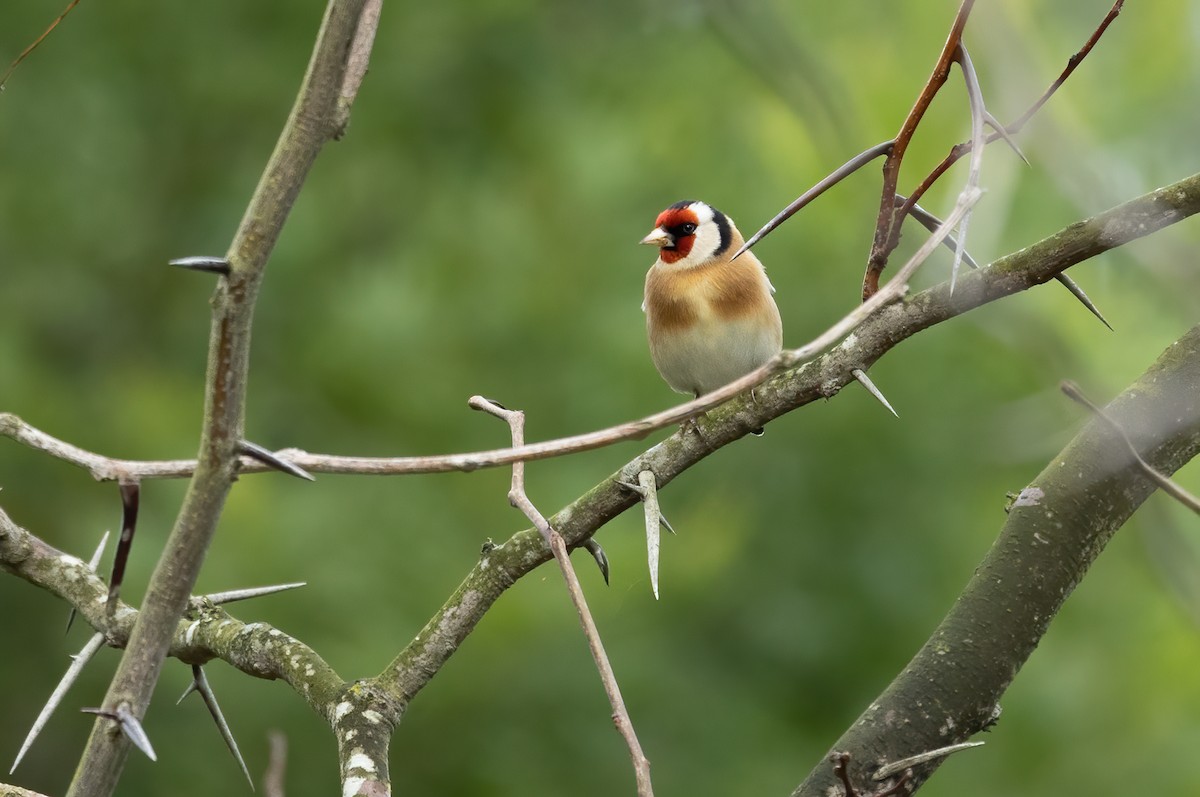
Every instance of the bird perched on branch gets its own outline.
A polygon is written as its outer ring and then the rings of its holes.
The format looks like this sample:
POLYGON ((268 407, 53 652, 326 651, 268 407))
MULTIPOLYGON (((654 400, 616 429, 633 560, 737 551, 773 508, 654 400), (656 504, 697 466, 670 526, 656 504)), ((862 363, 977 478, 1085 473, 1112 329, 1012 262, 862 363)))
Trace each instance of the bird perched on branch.
POLYGON ((742 376, 767 362, 782 349, 782 327, 780 315, 772 296, 774 290, 760 261, 748 251, 734 261, 730 256, 740 248, 744 239, 730 218, 702 201, 681 201, 660 212, 653 229, 640 243, 659 247, 659 256, 646 275, 643 309, 646 314, 650 351, 657 370, 672 389, 699 397, 742 376))

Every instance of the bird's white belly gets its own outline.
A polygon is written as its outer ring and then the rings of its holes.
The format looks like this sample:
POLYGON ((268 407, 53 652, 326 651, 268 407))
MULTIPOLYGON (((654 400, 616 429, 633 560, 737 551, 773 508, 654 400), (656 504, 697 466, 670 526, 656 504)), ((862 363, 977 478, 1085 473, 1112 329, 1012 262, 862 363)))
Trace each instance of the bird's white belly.
POLYGON ((682 393, 707 393, 732 381, 765 363, 781 349, 774 330, 757 319, 749 318, 730 321, 707 319, 685 331, 678 331, 651 342, 652 359, 664 380, 675 390, 682 393))

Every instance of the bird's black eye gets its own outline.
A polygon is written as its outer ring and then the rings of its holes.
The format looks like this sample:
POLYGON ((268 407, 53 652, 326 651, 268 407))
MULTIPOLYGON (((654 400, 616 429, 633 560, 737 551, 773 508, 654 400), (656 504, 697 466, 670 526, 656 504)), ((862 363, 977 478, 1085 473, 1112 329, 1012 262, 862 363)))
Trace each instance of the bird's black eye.
POLYGON ((695 233, 697 225, 689 222, 673 226, 668 231, 677 238, 689 236, 695 233))

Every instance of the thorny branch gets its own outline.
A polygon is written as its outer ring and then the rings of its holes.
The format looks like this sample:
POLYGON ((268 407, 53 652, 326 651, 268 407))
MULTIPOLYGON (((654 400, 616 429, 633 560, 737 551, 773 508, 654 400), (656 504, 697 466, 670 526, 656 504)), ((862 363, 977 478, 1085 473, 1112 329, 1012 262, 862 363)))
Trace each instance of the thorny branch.
MULTIPOLYGON (((295 448, 278 451, 275 455, 312 472, 391 475, 475 470, 591 450, 626 440, 642 438, 654 430, 670 426, 706 412, 761 385, 773 377, 812 358, 837 343, 880 308, 902 297, 908 291, 908 279, 978 199, 978 191, 965 195, 955 210, 876 297, 853 308, 842 318, 804 346, 784 351, 761 367, 709 394, 641 419, 581 435, 503 449, 440 456, 381 458, 312 454, 295 448)), ((0 434, 88 469, 95 478, 155 479, 185 477, 196 471, 196 460, 150 461, 113 460, 75 447, 30 426, 12 414, 0 413, 0 434)), ((245 458, 238 463, 239 473, 267 471, 269 466, 245 458)))
POLYGON ((340 129, 335 120, 343 103, 350 48, 358 32, 365 0, 330 0, 297 98, 228 251, 229 274, 220 276, 214 298, 198 462, 172 531, 151 578, 140 613, 68 792, 68 797, 106 797, 116 789, 129 749, 128 741, 112 732, 111 715, 126 707, 135 722, 145 715, 175 628, 190 596, 235 477, 244 424, 253 313, 268 259, 310 169, 321 149, 340 129))
MULTIPOLYGON (((806 404, 831 397, 853 380, 852 369, 866 369, 895 345, 922 330, 994 300, 1050 280, 1070 266, 1133 237, 1143 235, 1200 210, 1200 174, 1070 227, 1051 237, 962 277, 952 298, 945 283, 929 288, 903 301, 883 305, 838 346, 818 358, 757 388, 755 401, 736 402, 706 415, 700 435, 678 433, 639 455, 547 520, 573 548, 640 500, 628 487, 645 470, 654 472, 659 490, 698 462, 762 424, 806 404)), ((445 664, 503 592, 550 557, 538 531, 530 529, 515 534, 502 544, 489 547, 486 557, 469 572, 451 597, 378 678, 410 701, 445 664)))
MULTIPOLYGON (((752 387, 761 385, 757 403, 732 403, 706 418, 704 443, 676 436, 648 451, 548 521, 529 504, 539 528, 557 528, 564 561, 567 545, 577 545, 634 501, 618 482, 652 469, 661 487, 699 460, 768 420, 842 388, 855 368, 866 368, 901 339, 981 304, 1048 280, 1073 264, 1195 213, 1200 180, 1194 177, 1131 202, 963 278, 952 302, 943 286, 936 286, 901 304, 894 301, 907 291, 907 277, 920 261, 914 258, 885 289, 807 346, 785 352, 767 366, 713 394, 641 420, 586 435, 526 446, 515 440, 512 448, 450 456, 378 459, 322 456, 294 450, 279 452, 282 457, 316 472, 369 473, 406 473, 477 469, 586 450, 620 440, 635 438, 723 404, 752 387), (844 337, 843 345, 816 360, 819 354, 844 337)), ((417 692, 454 651, 502 590, 548 557, 539 536, 522 531, 494 550, 496 567, 505 571, 500 586, 475 594, 473 606, 448 621, 444 608, 385 674, 396 679, 408 699, 417 692)), ((203 446, 201 461, 141 462, 109 459, 55 440, 9 415, 0 414, 0 433, 90 469, 96 478, 126 480, 200 476, 206 468, 219 468, 223 480, 235 473, 266 470, 266 465, 237 458, 235 445, 203 446)), ((896 176, 905 147, 961 45, 961 33, 973 0, 964 1, 933 75, 895 141, 886 146, 885 200, 891 178, 889 210, 895 205, 896 176)), ((239 300, 252 305, 264 264, 279 228, 249 212, 243 226, 254 231, 231 249, 231 281, 220 290, 245 290, 239 300), (252 238, 266 243, 257 250, 246 242, 252 238)), ((209 395, 206 419, 220 412, 226 444, 240 431, 244 385, 225 384, 209 395)), ((59 582, 30 580, 65 596, 95 623, 133 625, 134 611, 127 606, 109 615, 59 582)), ((215 645, 198 653, 191 645, 202 620, 175 629, 183 635, 183 659, 216 655, 234 663, 238 652, 215 645)), ((245 671, 260 677, 283 677, 282 650, 244 664, 245 671)), ((299 179, 279 196, 264 198, 266 215, 286 214, 310 161, 301 165, 299 179)), ((1062 83, 1121 9, 1119 1, 1090 41, 1030 114, 1062 83)), ((352 13, 355 42, 375 31, 367 11, 352 13)), ((943 238, 978 196, 968 191, 940 234, 943 238)), ((47 546, 27 538, 17 562, 4 561, 5 569, 16 569, 29 550, 47 546)), ((889 222, 890 233, 896 233, 905 210, 921 196, 915 192, 889 222)), ((346 100, 346 86, 358 84, 345 75, 338 101, 346 100)), ((225 344, 214 322, 214 348, 225 344)), ((477 567, 463 584, 473 584, 479 573, 477 567)), ((377 16, 379 3, 365 0, 377 16)), ((321 131, 328 138, 343 127, 321 131)), ((329 670, 329 684, 342 682, 329 670)), ((344 4, 357 10, 364 2, 344 4)), ((0 523, 0 544, 6 531, 0 523)))

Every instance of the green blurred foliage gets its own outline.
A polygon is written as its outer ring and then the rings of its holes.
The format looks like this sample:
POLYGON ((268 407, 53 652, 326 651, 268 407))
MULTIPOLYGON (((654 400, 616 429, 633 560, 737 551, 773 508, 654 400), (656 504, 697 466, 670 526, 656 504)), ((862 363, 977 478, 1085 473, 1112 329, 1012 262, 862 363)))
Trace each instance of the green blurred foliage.
MULTIPOLYGON (((476 392, 527 410, 531 440, 581 432, 646 414, 676 402, 650 366, 638 304, 649 253, 635 244, 661 208, 680 198, 706 198, 751 230, 848 156, 894 134, 933 62, 957 3, 509 2, 388 4, 348 136, 320 157, 273 256, 256 318, 248 429, 258 443, 340 453, 395 455, 485 449, 505 443, 503 426, 465 407, 476 392)), ((888 355, 871 373, 901 413, 897 422, 858 389, 792 414, 693 468, 661 496, 679 535, 664 541, 661 602, 650 597, 639 514, 621 517, 599 533, 615 567, 607 590, 587 564, 582 575, 661 793, 780 794, 788 792, 926 638, 1002 525, 1004 493, 1027 484, 1082 420, 1055 385, 1068 376, 1107 401, 1200 316, 1199 225, 1190 221, 1071 271, 1118 329, 1111 335, 1054 284, 931 329, 888 355)), ((211 280, 164 267, 170 257, 224 251, 294 96, 323 4, 216 1, 200 4, 82 3, 17 72, 0 100, 0 408, 88 449, 133 459, 186 457, 196 449, 211 280)), ((931 795, 1191 793, 1200 788, 1196 520, 1157 496, 1101 558, 1004 700, 1004 717, 985 748, 954 758, 926 788, 931 795)), ((475 560, 481 543, 525 526, 504 500, 507 471, 390 479, 323 476, 313 485, 275 475, 246 477, 235 487, 198 588, 208 590, 303 579, 306 590, 237 606, 239 618, 270 622, 308 642, 348 679, 375 674, 420 628, 475 560)), ((475 795, 631 793, 632 775, 557 573, 544 567, 508 592, 405 716, 391 753, 396 792, 475 795)), ((971 251, 985 261, 1198 168, 1200 6, 1183 0, 1129 5, 1093 54, 1019 139, 1032 168, 997 146, 984 161, 985 198, 971 222, 971 251)), ((807 209, 758 248, 777 288, 788 344, 799 345, 854 306, 879 196, 874 165, 807 209)), ((1107 1, 1022 0, 978 7, 966 35, 994 114, 1013 119, 1041 91, 1108 9, 1107 1)), ((85 632, 62 636, 63 603, 12 578, 1 579, 0 756, 11 756, 85 632)), ((0 501, 16 520, 60 548, 84 557, 120 518, 116 489, 42 455, 0 440, 0 501)), ((121 795, 238 793, 246 788, 198 701, 172 706, 189 673, 169 662, 146 724, 161 760, 130 759, 121 795)), ((208 670, 254 773, 265 767, 267 730, 284 728, 291 743, 290 794, 332 793, 337 787, 333 737, 292 692, 212 663, 208 670)), ((12 778, 47 793, 62 793, 91 724, 71 708, 98 703, 118 654, 104 651, 12 778)), ((643 447, 629 444, 529 467, 530 493, 547 513, 576 497, 643 447)), ((969 128, 961 79, 951 78, 906 159, 901 186, 914 184, 969 128)), ((125 594, 136 601, 174 517, 184 484, 149 483, 125 594)), ((12 58, 61 10, 62 0, 26 0, 0 14, 0 62, 12 58)), ((936 213, 952 204, 961 166, 926 201, 936 213)), ((949 259, 939 254, 921 279, 944 280, 949 259)), ((1200 490, 1195 464, 1179 478, 1200 490)))

